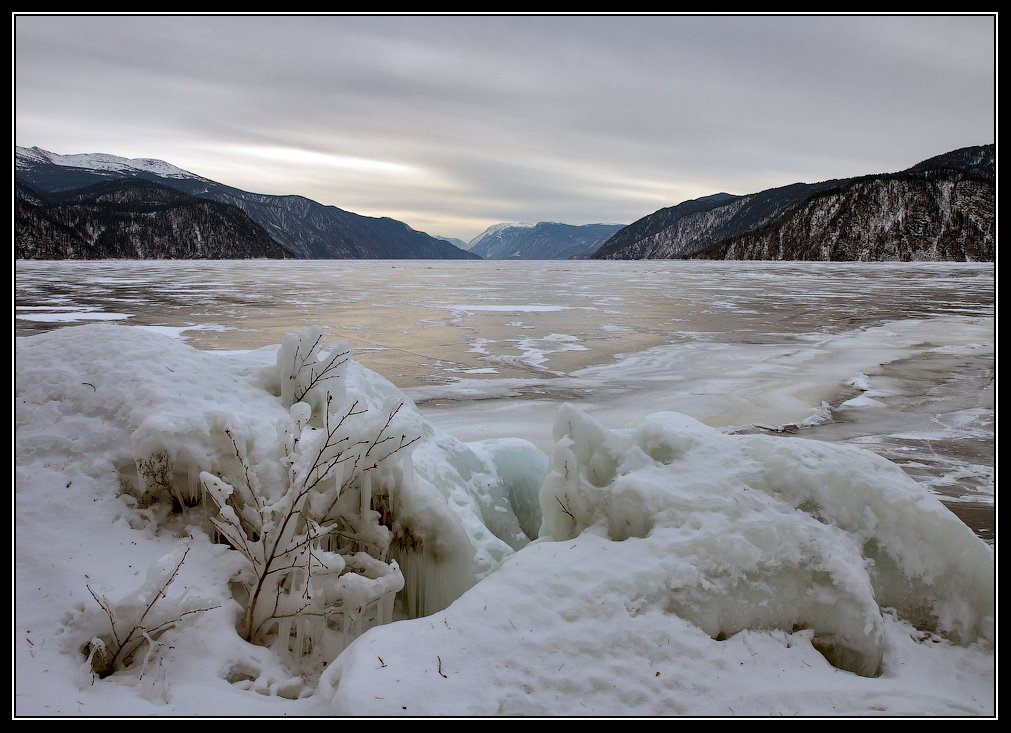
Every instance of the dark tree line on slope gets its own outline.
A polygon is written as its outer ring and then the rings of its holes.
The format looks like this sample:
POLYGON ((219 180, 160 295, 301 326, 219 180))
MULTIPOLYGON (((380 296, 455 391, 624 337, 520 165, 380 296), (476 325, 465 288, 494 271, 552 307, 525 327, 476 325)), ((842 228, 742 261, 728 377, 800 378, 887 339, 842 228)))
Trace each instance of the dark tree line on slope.
POLYGON ((884 176, 870 176, 855 180, 844 186, 819 193, 775 220, 758 228, 713 244, 696 254, 695 258, 716 259, 858 261, 993 261, 995 256, 995 205, 993 184, 984 177, 973 172, 934 169, 923 172, 910 171, 884 176))
POLYGON ((69 192, 42 194, 16 183, 15 230, 15 257, 21 259, 179 259, 286 258, 292 255, 237 207, 194 197, 148 181, 133 179, 112 181, 69 192))

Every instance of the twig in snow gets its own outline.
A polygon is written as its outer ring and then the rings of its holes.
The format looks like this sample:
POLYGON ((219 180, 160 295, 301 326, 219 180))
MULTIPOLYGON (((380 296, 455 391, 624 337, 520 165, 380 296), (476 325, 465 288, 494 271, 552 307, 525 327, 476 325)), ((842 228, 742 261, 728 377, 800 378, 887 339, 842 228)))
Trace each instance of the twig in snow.
POLYGON ((576 518, 574 514, 567 508, 557 496, 554 497, 564 513, 568 515, 572 519, 573 523, 576 523, 576 518))
POLYGON ((109 622, 111 641, 96 636, 89 644, 89 653, 86 661, 99 676, 104 678, 128 665, 146 642, 149 646, 141 672, 142 677, 155 646, 168 646, 156 640, 161 634, 174 627, 186 616, 218 608, 214 606, 184 610, 170 619, 151 625, 145 623, 158 601, 166 597, 166 591, 177 577, 189 551, 188 547, 178 562, 146 604, 137 621, 119 620, 111 603, 103 596, 98 595, 90 585, 86 584, 86 588, 105 614, 109 622), (121 635, 122 627, 132 623, 125 636, 121 635))

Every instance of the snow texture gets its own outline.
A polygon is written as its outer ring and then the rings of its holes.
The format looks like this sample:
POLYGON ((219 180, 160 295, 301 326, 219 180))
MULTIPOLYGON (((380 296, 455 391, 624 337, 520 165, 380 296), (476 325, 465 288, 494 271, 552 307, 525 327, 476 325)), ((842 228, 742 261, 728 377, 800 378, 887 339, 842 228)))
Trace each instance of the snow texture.
MULTIPOLYGON (((240 360, 197 351, 174 339, 139 329, 99 325, 67 328, 17 342, 15 508, 19 541, 16 550, 16 624, 19 641, 18 714, 89 712, 192 714, 244 709, 227 702, 233 683, 264 694, 299 697, 312 690, 299 680, 312 678, 283 658, 245 641, 235 632, 241 616, 230 585, 242 568, 242 554, 210 541, 216 509, 204 491, 225 495, 243 479, 232 439, 244 447, 244 464, 266 496, 282 500, 287 470, 278 428, 293 425, 280 390, 281 372, 275 366, 233 367, 240 360), (89 642, 97 637, 104 618, 88 587, 115 601, 164 556, 191 549, 174 586, 180 594, 196 594, 211 610, 188 617, 158 640, 166 642, 142 668, 140 662, 95 684, 83 669, 89 642), (106 707, 77 707, 82 681, 89 690, 86 700, 106 707), (116 704, 110 689, 135 686, 135 691, 116 704), (191 687, 205 689, 197 703, 189 699, 191 687)), ((433 428, 391 383, 349 361, 340 380, 346 393, 338 399, 357 398, 376 417, 388 414, 391 403, 403 404, 394 427, 419 438, 409 459, 397 465, 396 488, 372 499, 391 532, 391 556, 403 572, 405 586, 399 601, 407 615, 429 614, 446 606, 536 534, 541 517, 535 497, 548 462, 545 456, 523 440, 491 441, 472 448, 433 428)), ((247 363, 264 363, 263 356, 251 354, 247 363)))
POLYGON ((655 604, 692 621, 716 639, 750 628, 814 629, 814 642, 835 665, 869 677, 879 673, 884 641, 879 604, 893 608, 920 627, 966 642, 994 638, 993 554, 964 524, 893 464, 863 449, 759 435, 727 436, 679 413, 658 413, 645 418, 628 431, 610 431, 572 408, 563 407, 556 423, 552 467, 541 494, 542 536, 564 541, 591 527, 618 542, 638 537, 640 554, 668 557, 662 576, 630 570, 628 578, 644 604, 655 604))
POLYGON ((563 408, 555 425, 556 447, 540 499, 543 514, 542 539, 524 548, 450 607, 436 616, 379 628, 358 639, 324 674, 317 695, 329 697, 334 713, 385 715, 564 715, 981 714, 992 710, 993 556, 985 544, 896 467, 868 452, 791 438, 724 435, 676 412, 654 414, 625 430, 609 430, 571 408, 563 408), (385 683, 391 689, 380 698, 369 692, 385 683))
MULTIPOLYGON (((380 516, 405 585, 397 599, 401 616, 425 616, 374 626, 312 672, 273 649, 245 642, 237 631, 244 610, 234 582, 243 572, 243 554, 211 540, 215 507, 206 490, 225 498, 247 467, 266 496, 284 497, 293 437, 326 425, 316 380, 283 387, 295 349, 315 338, 307 333, 276 348, 224 356, 195 350, 176 339, 128 326, 81 325, 15 341, 15 714, 20 715, 634 715, 837 714, 985 715, 994 713, 994 559, 992 551, 897 467, 865 451, 792 438, 722 434, 676 412, 655 414, 613 431, 567 406, 557 414, 552 460, 518 437, 466 444, 433 427, 390 382, 350 361, 331 374, 333 399, 368 407, 366 420, 385 419, 396 403, 395 433, 420 437, 371 489, 348 495, 380 516), (111 633, 97 597, 130 625, 178 565, 178 573, 148 618, 169 624, 114 674, 98 679, 87 660, 111 633), (244 445, 240 459, 226 428, 244 445)), ((340 350, 338 344, 309 363, 323 369, 340 350)))

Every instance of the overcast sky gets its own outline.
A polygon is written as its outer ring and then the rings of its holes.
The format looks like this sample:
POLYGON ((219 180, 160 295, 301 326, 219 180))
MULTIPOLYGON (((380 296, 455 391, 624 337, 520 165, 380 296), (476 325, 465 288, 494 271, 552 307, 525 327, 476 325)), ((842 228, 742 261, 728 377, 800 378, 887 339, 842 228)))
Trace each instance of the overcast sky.
POLYGON ((659 208, 718 191, 747 193, 782 184, 902 169, 933 155, 969 145, 995 142, 995 18, 990 17, 16 17, 14 22, 16 143, 62 153, 103 152, 130 157, 156 157, 217 181, 258 192, 301 195, 364 214, 393 216, 429 233, 469 238, 500 221, 631 222, 659 208))

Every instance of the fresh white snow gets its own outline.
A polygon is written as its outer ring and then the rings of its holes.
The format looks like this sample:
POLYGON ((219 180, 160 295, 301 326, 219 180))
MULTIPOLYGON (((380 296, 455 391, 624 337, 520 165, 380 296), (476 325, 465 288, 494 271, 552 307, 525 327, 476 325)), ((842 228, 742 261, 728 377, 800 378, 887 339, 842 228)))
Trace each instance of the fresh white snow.
MULTIPOLYGON (((239 554, 209 542, 209 502, 201 496, 202 472, 235 478, 233 439, 244 445, 255 480, 275 499, 284 483, 284 452, 278 429, 291 423, 272 350, 224 357, 197 351, 173 338, 133 328, 97 326, 64 329, 18 341, 16 385, 16 532, 16 612, 25 664, 19 679, 19 714, 73 713, 84 660, 79 651, 100 629, 103 617, 87 586, 103 587, 113 599, 139 585, 150 565, 168 552, 190 547, 179 587, 202 598, 202 606, 219 606, 184 625, 186 634, 208 628, 215 638, 202 684, 209 685, 204 703, 177 702, 167 687, 155 695, 163 713, 215 712, 215 690, 226 691, 235 668, 260 670, 249 682, 292 678, 277 659, 265 665, 262 649, 245 643, 233 630, 237 611, 228 580, 239 571, 239 554)), ((395 544, 392 553, 407 582, 401 603, 408 614, 430 613, 443 608, 530 539, 524 528, 536 535, 538 522, 536 494, 548 460, 528 443, 517 439, 468 446, 430 426, 401 394, 380 376, 349 363, 340 395, 379 420, 403 402, 391 429, 419 438, 406 464, 398 467, 386 506, 395 544)), ((86 673, 86 688, 135 683, 144 691, 139 669, 94 683, 86 673)), ((143 694, 113 709, 121 713, 146 711, 143 694)), ((157 655, 159 670, 177 669, 166 648, 157 655)), ((166 637, 184 634, 183 624, 166 637)))

